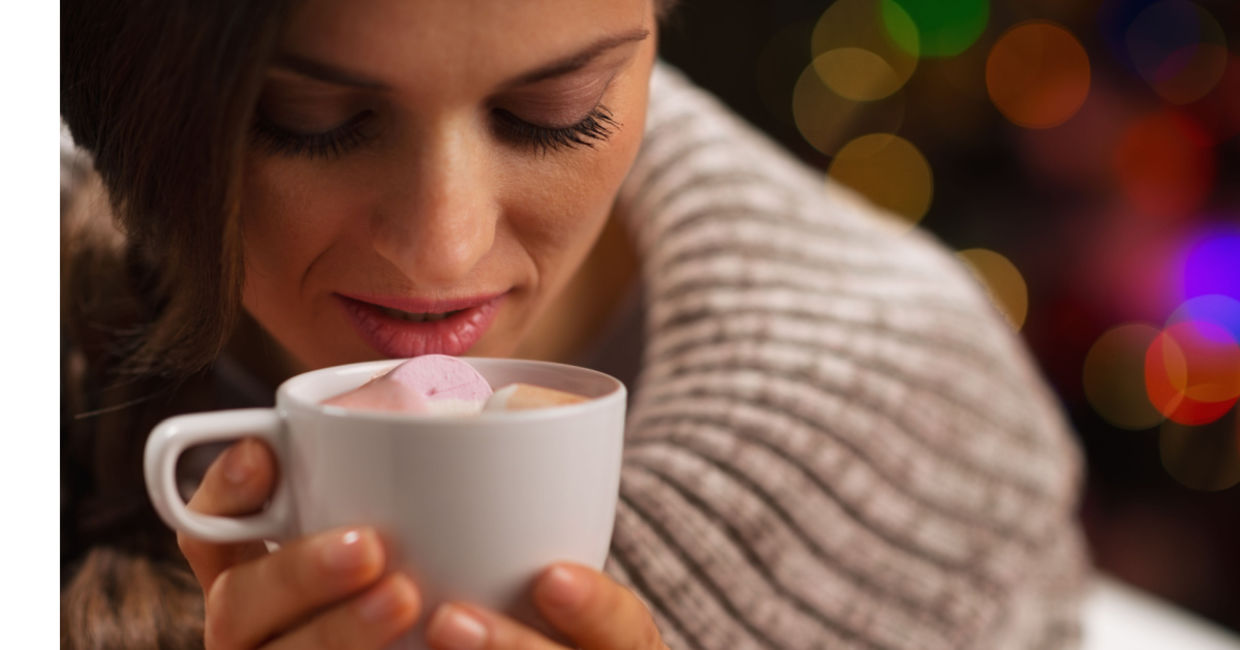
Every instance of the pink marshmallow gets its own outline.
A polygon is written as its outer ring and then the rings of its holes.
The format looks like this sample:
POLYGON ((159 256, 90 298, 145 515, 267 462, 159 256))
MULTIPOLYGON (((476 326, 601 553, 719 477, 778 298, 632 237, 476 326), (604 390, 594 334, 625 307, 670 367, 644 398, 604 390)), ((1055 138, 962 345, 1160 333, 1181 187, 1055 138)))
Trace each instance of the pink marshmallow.
POLYGON ((492 395, 492 389, 485 379, 468 363, 447 355, 423 355, 404 362, 385 374, 375 378, 358 388, 325 400, 323 404, 349 408, 416 413, 432 413, 455 415, 480 411, 484 402, 492 395))
POLYGON ((489 383, 469 364, 455 357, 445 355, 432 354, 416 357, 398 366, 387 375, 411 390, 421 393, 431 400, 442 399, 475 400, 484 401, 493 393, 489 383))
POLYGON ((323 404, 349 408, 416 413, 425 413, 430 411, 429 401, 423 394, 408 389, 385 375, 370 380, 361 387, 323 401, 323 404))

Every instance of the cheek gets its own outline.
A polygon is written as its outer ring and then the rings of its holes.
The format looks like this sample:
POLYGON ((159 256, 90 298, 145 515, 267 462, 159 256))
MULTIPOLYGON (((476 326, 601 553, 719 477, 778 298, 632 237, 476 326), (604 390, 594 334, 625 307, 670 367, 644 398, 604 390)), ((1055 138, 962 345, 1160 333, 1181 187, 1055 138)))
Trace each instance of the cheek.
POLYGON ((247 165, 241 215, 247 276, 272 279, 284 277, 308 263, 307 258, 322 244, 329 226, 321 217, 323 210, 316 192, 304 181, 305 175, 299 172, 296 164, 273 158, 253 160, 247 165))
POLYGON ((255 154, 246 163, 241 209, 241 225, 244 244, 245 279, 242 300, 245 309, 304 369, 360 360, 366 349, 350 338, 350 330, 322 289, 340 278, 340 258, 351 255, 358 236, 354 226, 364 214, 371 198, 357 190, 348 165, 330 168, 321 162, 255 154))
MULTIPOLYGON (((509 221, 522 245, 538 262, 544 275, 567 273, 573 271, 572 262, 552 268, 552 257, 580 258, 588 251, 613 208, 618 191, 632 165, 642 141, 645 116, 647 71, 635 65, 633 88, 624 94, 623 102, 605 102, 621 124, 606 141, 596 144, 595 149, 579 149, 563 154, 559 164, 538 167, 538 172, 519 172, 505 183, 521 196, 514 203, 522 208, 510 211, 509 221)), ((514 163, 510 168, 520 170, 531 167, 514 163)))
MULTIPOLYGON (((323 262, 357 238, 358 227, 365 224, 365 214, 372 199, 357 189, 365 186, 354 181, 351 169, 317 161, 255 155, 247 163, 241 213, 244 244, 247 285, 283 292, 305 287, 309 277, 325 271, 323 262)), ((286 293, 284 299, 295 297, 296 293, 286 293)))
POLYGON ((363 208, 359 199, 338 187, 337 174, 327 174, 309 167, 313 164, 296 159, 255 155, 246 166, 241 212, 245 273, 242 303, 247 312, 289 352, 305 364, 322 365, 322 360, 312 358, 322 337, 314 335, 314 330, 330 320, 330 303, 315 298, 317 279, 326 272, 324 261, 347 240, 346 223, 363 208))

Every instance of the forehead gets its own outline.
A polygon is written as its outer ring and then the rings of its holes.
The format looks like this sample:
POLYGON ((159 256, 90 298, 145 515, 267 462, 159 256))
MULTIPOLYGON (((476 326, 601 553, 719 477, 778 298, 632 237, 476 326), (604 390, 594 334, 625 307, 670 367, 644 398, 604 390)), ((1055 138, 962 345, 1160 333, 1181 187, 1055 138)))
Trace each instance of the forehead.
POLYGON ((305 0, 295 9, 281 42, 281 52, 341 65, 381 80, 401 91, 440 93, 485 88, 562 57, 611 34, 639 28, 652 29, 652 0, 305 0))

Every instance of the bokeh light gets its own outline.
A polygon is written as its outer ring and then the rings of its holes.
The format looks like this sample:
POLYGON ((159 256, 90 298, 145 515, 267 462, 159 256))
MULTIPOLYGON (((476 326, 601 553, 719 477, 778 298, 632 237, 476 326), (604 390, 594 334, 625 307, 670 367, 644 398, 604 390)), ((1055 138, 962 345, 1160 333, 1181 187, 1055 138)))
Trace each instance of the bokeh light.
POLYGON ((864 134, 878 132, 896 132, 902 124, 905 114, 905 103, 903 94, 899 93, 878 102, 859 102, 846 99, 826 86, 811 64, 803 70, 793 90, 792 111, 795 124, 802 137, 817 150, 828 155, 834 155, 849 141, 864 134))
POLYGON ((755 85, 758 96, 770 114, 782 124, 795 127, 789 96, 808 60, 812 59, 809 48, 809 42, 814 23, 810 21, 801 21, 785 26, 773 35, 755 59, 755 85))
POLYGON ((1228 296, 1217 294, 1211 294, 1192 298, 1186 301, 1172 313, 1167 322, 1168 326, 1183 322, 1203 321, 1215 324, 1227 331, 1235 340, 1240 341, 1240 302, 1228 296))
POLYGON ((883 98, 897 91, 908 78, 903 77, 883 58, 871 50, 852 47, 844 47, 831 50, 813 59, 813 67, 827 86, 846 99, 857 101, 869 101, 883 98))
POLYGON ((1216 225, 1203 231, 1188 247, 1183 269, 1183 283, 1185 297, 1192 297, 1217 294, 1240 300, 1240 223, 1216 225))
POLYGON ((1150 345, 1145 357, 1145 375, 1147 394, 1152 404, 1169 419, 1181 424, 1192 426, 1207 424, 1216 420, 1230 410, 1240 396, 1240 346, 1224 328, 1206 321, 1183 321, 1165 328, 1150 345))
POLYGON ((873 203, 903 217, 911 224, 919 222, 930 207, 933 193, 933 180, 931 168, 921 152, 910 142, 896 135, 885 133, 876 133, 859 137, 846 144, 833 159, 828 170, 830 177, 862 194, 873 203))
POLYGON ((1143 214, 1166 219, 1182 219, 1195 213, 1205 202, 1214 183, 1217 165, 1209 134, 1193 119, 1179 111, 1160 111, 1134 120, 1125 130, 1116 148, 1113 161, 1118 187, 1131 208, 1143 214))
POLYGON ((861 102, 882 99, 900 90, 916 70, 918 62, 917 32, 910 17, 898 6, 880 8, 880 0, 839 0, 825 10, 815 25, 811 38, 813 66, 825 86, 846 99, 861 102), (897 46, 884 27, 885 19, 902 32, 912 35, 905 46, 897 46))
POLYGON ((1190 427, 1171 421, 1164 422, 1159 433, 1159 450, 1162 463, 1167 472, 1181 484, 1192 489, 1207 491, 1224 490, 1240 484, 1240 441, 1235 434, 1236 427, 1240 427, 1240 408, 1233 408, 1229 415, 1205 426, 1190 427))
POLYGON ((990 13, 989 0, 882 0, 883 21, 892 39, 908 52, 925 57, 953 57, 963 52, 976 41, 985 29, 990 13))
POLYGON ((1063 27, 1049 21, 1033 20, 1018 24, 1001 36, 992 48, 986 61, 986 86, 992 102, 1009 121, 1028 128, 1049 128, 1064 123, 1079 110, 1089 93, 1091 75, 1088 55, 1077 39, 1063 27))
POLYGON ((1125 44, 1130 60, 1138 72, 1163 99, 1175 104, 1186 104, 1201 98, 1212 90, 1222 77, 1228 61, 1228 48, 1223 30, 1213 15, 1189 0, 1163 0, 1147 7, 1134 17, 1125 34, 1125 44))
POLYGON ((1006 257, 992 250, 976 248, 958 252, 957 256, 964 261, 979 280, 987 289, 991 300, 1015 330, 1020 330, 1024 323, 1028 312, 1028 292, 1026 283, 1018 268, 1006 257))
POLYGON ((1145 355, 1150 346, 1161 333, 1158 328, 1148 324, 1132 323, 1115 327, 1104 333, 1091 347, 1085 358, 1082 374, 1082 385, 1088 402, 1100 416, 1116 427, 1129 430, 1142 430, 1156 426, 1166 418, 1148 399, 1144 379, 1145 355))

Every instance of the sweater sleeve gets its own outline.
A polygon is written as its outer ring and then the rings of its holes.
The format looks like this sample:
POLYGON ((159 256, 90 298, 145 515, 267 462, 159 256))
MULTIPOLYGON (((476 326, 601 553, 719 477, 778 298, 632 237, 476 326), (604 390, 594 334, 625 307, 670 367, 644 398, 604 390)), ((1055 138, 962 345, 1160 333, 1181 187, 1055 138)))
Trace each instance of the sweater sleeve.
POLYGON ((1082 462, 1060 408, 1016 336, 955 258, 923 232, 910 231, 800 164, 675 72, 660 64, 653 78, 646 141, 620 197, 643 261, 647 340, 630 416, 615 533, 608 571, 649 603, 668 645, 675 649, 806 648, 869 648, 890 650, 1071 648, 1077 646, 1079 592, 1087 571, 1075 517, 1082 462))

